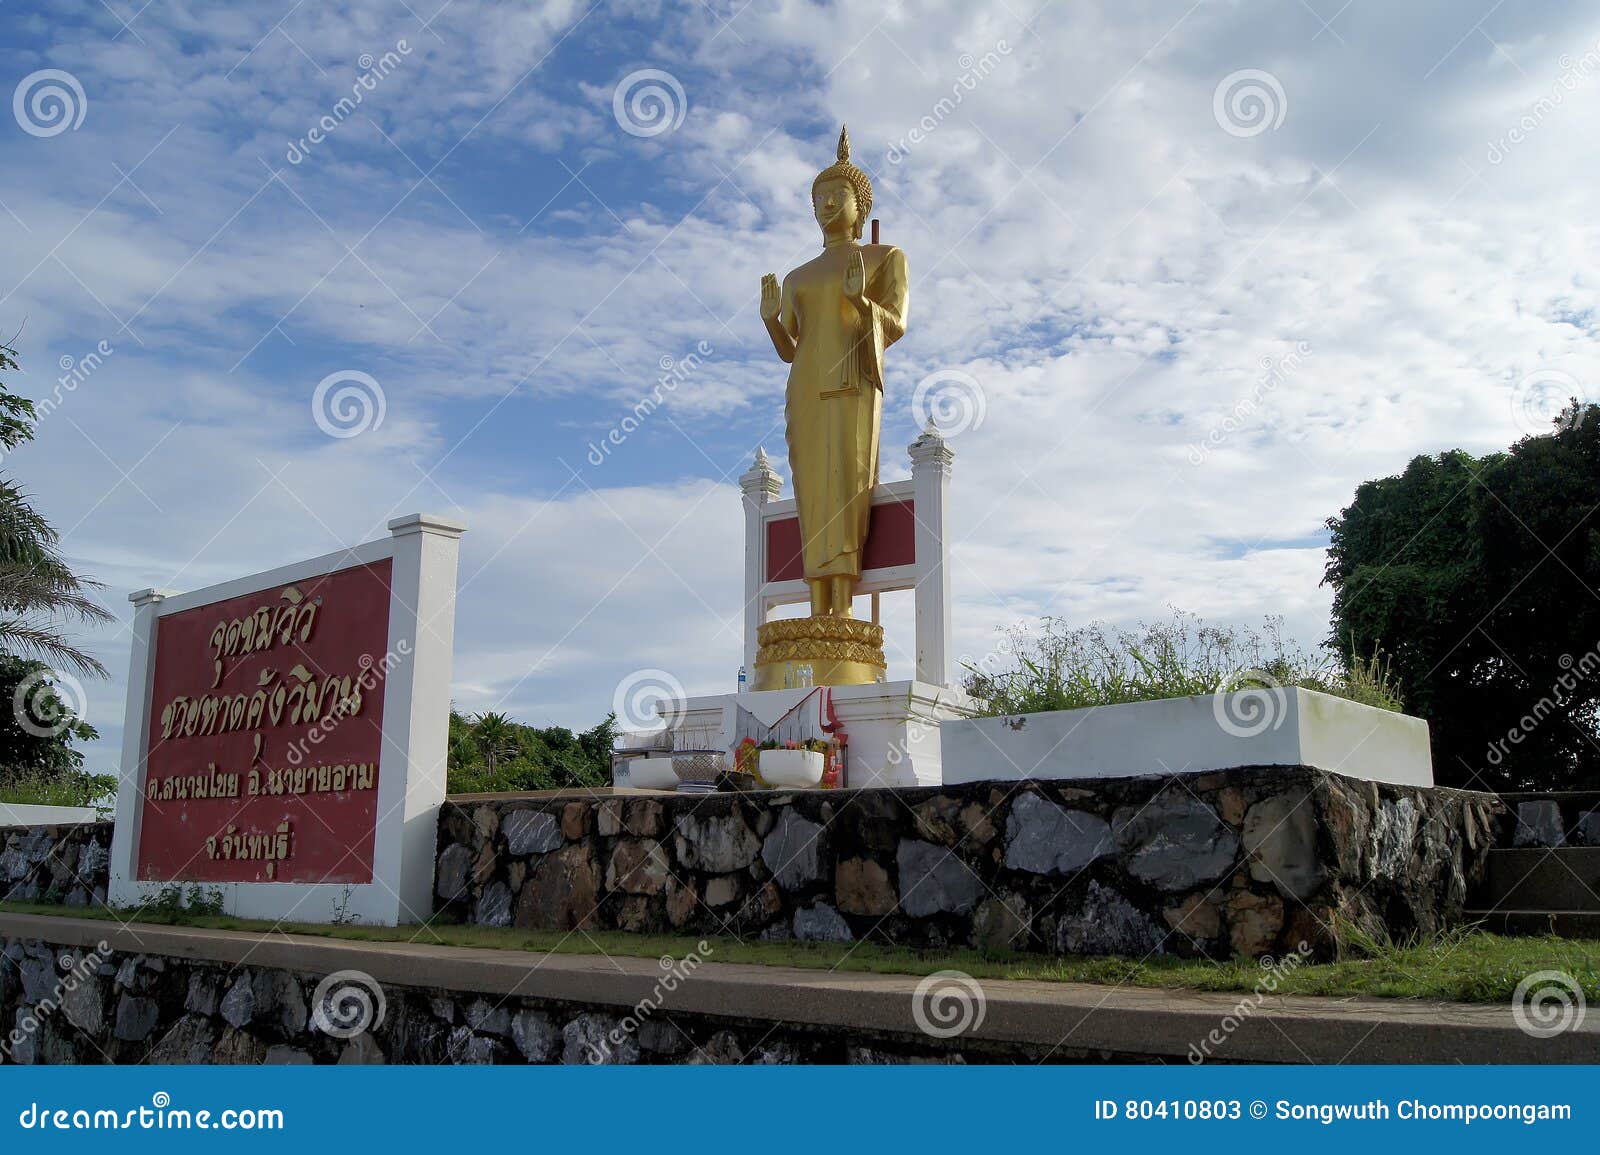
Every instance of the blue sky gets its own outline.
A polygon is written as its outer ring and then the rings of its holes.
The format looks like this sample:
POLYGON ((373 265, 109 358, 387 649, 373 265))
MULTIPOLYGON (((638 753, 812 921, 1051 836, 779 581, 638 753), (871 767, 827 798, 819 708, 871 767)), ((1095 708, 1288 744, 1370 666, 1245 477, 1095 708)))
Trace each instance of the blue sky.
MULTIPOLYGON (((1000 628, 1044 614, 1134 622, 1179 606, 1220 621, 1284 614, 1293 636, 1315 644, 1326 628, 1321 525, 1365 478, 1398 472, 1413 453, 1505 446, 1595 379, 1593 153, 1600 88, 1600 16, 1578 3, 1139 3, 546 3, 10 3, 5 6, 12 116, 0 119, 0 327, 17 338, 26 371, 9 385, 49 407, 35 442, 4 463, 66 535, 67 552, 126 623, 129 589, 195 587, 377 536, 388 517, 422 508, 465 520, 455 686, 458 705, 582 727, 602 717, 634 670, 665 669, 691 693, 730 689, 739 660, 740 528, 736 481, 759 443, 782 461, 782 374, 756 318, 759 275, 789 270, 817 249, 807 192, 847 120, 888 239, 906 249, 913 278, 910 332, 888 359, 884 477, 904 476, 919 381, 954 372, 953 580, 958 653, 981 656, 1000 628), (382 394, 383 421, 331 437, 312 406, 319 382, 364 373, 382 394), (587 455, 674 363, 693 366, 660 408, 597 466, 587 455), (104 344, 112 351, 68 389, 56 376, 104 344), (290 157, 325 116, 335 127, 290 157)), ((118 676, 86 687, 102 765, 114 762, 129 637, 116 627, 87 639, 118 676)), ((889 604, 891 675, 910 671, 909 606, 889 604)))

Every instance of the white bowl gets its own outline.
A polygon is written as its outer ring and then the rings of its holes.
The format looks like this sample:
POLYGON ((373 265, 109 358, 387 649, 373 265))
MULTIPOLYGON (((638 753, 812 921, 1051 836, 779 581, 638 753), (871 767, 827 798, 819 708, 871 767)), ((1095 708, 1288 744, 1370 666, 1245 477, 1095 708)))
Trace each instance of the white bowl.
POLYGON ((640 758, 630 760, 628 769, 629 787, 637 789, 666 790, 676 790, 679 780, 674 770, 674 759, 670 756, 665 757, 640 758))
POLYGON ((759 767, 761 778, 768 784, 775 787, 796 788, 810 788, 820 786, 825 766, 825 758, 823 753, 814 750, 781 748, 762 750, 759 755, 759 767))

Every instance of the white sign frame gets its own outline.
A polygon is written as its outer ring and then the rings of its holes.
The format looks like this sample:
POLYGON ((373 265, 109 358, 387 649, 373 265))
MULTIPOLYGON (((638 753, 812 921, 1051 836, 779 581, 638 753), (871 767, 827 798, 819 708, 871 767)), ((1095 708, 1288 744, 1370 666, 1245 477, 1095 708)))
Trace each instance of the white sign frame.
POLYGON ((438 813, 444 798, 458 552, 463 525, 438 516, 415 513, 389 521, 387 538, 185 593, 146 589, 129 595, 134 608, 122 762, 111 850, 109 904, 123 908, 143 906, 173 888, 221 896, 223 911, 234 916, 313 923, 349 921, 388 926, 426 921, 432 914, 438 813), (387 653, 407 655, 391 665, 381 685, 384 698, 372 883, 146 882, 137 879, 157 623, 177 612, 392 558, 387 653))

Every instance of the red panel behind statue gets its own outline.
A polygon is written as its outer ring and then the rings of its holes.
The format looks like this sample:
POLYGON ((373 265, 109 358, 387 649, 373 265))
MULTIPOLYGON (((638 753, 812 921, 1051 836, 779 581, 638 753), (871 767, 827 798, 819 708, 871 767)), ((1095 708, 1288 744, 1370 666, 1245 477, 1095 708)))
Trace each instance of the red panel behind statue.
POLYGON ((392 562, 385 559, 168 615, 157 623, 149 745, 144 771, 137 877, 142 881, 371 883, 379 769, 382 754, 383 676, 396 656, 386 658, 392 562))
MULTIPOLYGON (((862 559, 864 572, 915 563, 915 518, 914 501, 907 499, 882 502, 873 506, 862 559)), ((801 580, 804 576, 799 521, 797 515, 767 521, 766 582, 801 580)))

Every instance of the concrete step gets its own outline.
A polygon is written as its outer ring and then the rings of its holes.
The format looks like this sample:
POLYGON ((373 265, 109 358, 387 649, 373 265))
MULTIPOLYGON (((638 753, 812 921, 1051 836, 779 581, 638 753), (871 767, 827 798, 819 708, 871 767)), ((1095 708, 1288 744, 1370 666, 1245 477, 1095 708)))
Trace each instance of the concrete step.
POLYGON ((1557 910, 1520 910, 1503 909, 1494 911, 1482 910, 1467 910, 1464 916, 1469 923, 1478 923, 1489 932, 1502 935, 1523 936, 1552 934, 1563 938, 1586 939, 1600 939, 1600 912, 1557 910))
POLYGON ((1600 913, 1600 847, 1553 849, 1529 848, 1492 850, 1488 856, 1487 873, 1482 892, 1474 904, 1488 910, 1544 910, 1600 913))

